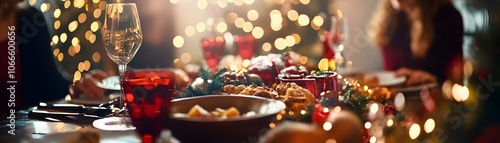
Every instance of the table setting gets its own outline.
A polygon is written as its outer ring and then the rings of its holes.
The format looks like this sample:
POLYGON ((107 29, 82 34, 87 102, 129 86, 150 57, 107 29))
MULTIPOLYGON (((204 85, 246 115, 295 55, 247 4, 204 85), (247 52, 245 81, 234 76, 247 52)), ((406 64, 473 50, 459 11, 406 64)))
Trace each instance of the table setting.
MULTIPOLYGON (((186 39, 175 37, 172 41, 173 46, 180 49, 184 43, 198 42, 198 47, 191 47, 202 53, 201 62, 193 64, 189 62, 196 55, 184 54, 173 61, 175 67, 137 68, 129 67, 129 63, 137 56, 149 56, 137 54, 148 37, 143 32, 145 23, 141 21, 136 3, 108 3, 95 0, 90 3, 100 7, 103 17, 91 34, 100 33, 101 42, 99 46, 104 54, 91 58, 101 60, 105 58, 110 61, 105 66, 119 67, 115 75, 108 76, 101 80, 92 80, 98 89, 104 91, 105 96, 96 98, 83 94, 66 96, 61 100, 40 102, 35 106, 15 112, 15 128, 8 126, 12 121, 2 120, 1 132, 15 129, 16 135, 0 134, 1 142, 24 143, 198 143, 290 143, 295 142, 330 143, 441 142, 436 135, 449 130, 452 118, 439 114, 466 102, 469 97, 469 88, 448 80, 443 83, 435 79, 410 85, 407 84, 411 77, 399 74, 397 70, 353 70, 352 56, 348 55, 350 44, 349 22, 341 10, 337 9, 329 14, 322 13, 310 20, 307 16, 296 12, 280 13, 280 10, 270 10, 271 28, 264 30, 256 25, 248 32, 236 34, 224 33, 229 26, 217 19, 209 18, 207 25, 185 28, 186 39), (314 45, 321 50, 320 55, 313 55, 291 48, 300 43, 299 30, 282 38, 277 38, 273 45, 261 39, 263 34, 255 34, 254 31, 277 31, 287 25, 276 24, 276 19, 285 18, 293 19, 295 13, 297 18, 290 23, 301 27, 305 26, 300 17, 306 17, 318 39, 314 45), (190 31, 205 31, 211 33, 198 40, 188 39, 190 31), (319 30, 324 21, 329 23, 326 29, 319 30), (269 52, 266 47, 278 49, 278 52, 269 52)), ((231 17, 233 13, 228 13, 227 19, 233 19, 230 23, 243 30, 247 29, 238 17, 231 17)), ((73 83, 84 80, 85 74, 91 72, 87 69, 75 72, 73 83)), ((256 21, 259 16, 256 10, 251 9, 247 16, 249 21, 256 21)), ((229 1, 204 2, 218 9, 229 1)), ((279 4, 306 5, 310 2, 292 1, 279 4)), ((203 7, 204 3, 199 1, 197 7, 203 7)), ((80 1, 76 0, 73 5, 78 6, 80 1)), ((224 12, 214 10, 217 15, 224 12)), ((237 5, 236 0, 232 4, 237 5)))

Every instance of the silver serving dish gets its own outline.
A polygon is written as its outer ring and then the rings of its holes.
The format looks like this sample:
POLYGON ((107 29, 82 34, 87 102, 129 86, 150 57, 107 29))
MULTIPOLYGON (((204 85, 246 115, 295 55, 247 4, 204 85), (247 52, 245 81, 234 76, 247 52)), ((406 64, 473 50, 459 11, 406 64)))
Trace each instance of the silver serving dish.
POLYGON ((252 111, 256 113, 254 116, 229 118, 224 120, 208 120, 192 118, 177 118, 172 116, 168 124, 168 128, 172 131, 173 135, 183 143, 199 142, 216 143, 230 143, 253 142, 257 139, 269 129, 269 125, 275 118, 278 113, 286 107, 283 102, 277 100, 245 95, 207 95, 207 96, 187 98, 173 100, 171 108, 171 113, 187 113, 193 106, 197 104, 209 111, 213 111, 216 108, 223 108, 235 107, 242 113, 246 113, 252 111))

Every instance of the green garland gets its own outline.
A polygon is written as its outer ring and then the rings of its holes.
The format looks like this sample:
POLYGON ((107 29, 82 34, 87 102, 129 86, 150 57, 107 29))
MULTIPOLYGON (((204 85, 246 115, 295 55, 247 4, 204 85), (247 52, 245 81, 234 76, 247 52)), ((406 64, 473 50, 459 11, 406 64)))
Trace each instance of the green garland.
POLYGON ((181 95, 176 98, 181 98, 192 97, 208 95, 220 94, 223 90, 224 85, 225 86, 224 82, 224 78, 222 75, 228 70, 224 68, 216 72, 215 74, 211 75, 208 69, 200 68, 200 77, 203 81, 206 87, 207 88, 201 89, 192 86, 192 83, 187 85, 187 91, 183 93, 179 94, 181 95), (211 82, 208 81, 211 80, 211 82))

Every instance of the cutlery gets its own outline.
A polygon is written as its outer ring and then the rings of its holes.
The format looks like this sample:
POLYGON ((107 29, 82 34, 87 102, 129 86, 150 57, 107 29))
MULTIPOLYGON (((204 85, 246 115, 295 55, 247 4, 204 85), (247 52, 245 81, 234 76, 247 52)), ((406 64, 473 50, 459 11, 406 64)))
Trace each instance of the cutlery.
POLYGON ((62 104, 58 103, 54 104, 50 104, 42 102, 37 106, 37 109, 42 110, 55 110, 64 112, 77 113, 83 113, 92 115, 105 116, 112 113, 112 109, 107 107, 101 106, 88 106, 76 104, 62 104))

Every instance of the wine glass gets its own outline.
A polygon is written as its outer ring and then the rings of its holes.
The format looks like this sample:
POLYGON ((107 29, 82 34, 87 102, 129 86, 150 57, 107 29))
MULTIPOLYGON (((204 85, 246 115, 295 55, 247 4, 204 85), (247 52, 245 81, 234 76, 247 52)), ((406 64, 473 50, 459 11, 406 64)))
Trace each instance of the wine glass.
POLYGON ((343 52, 344 48, 343 44, 342 44, 347 37, 348 31, 348 24, 346 19, 340 10, 337 10, 335 16, 334 14, 331 18, 331 26, 329 34, 329 36, 331 43, 331 47, 335 54, 334 57, 336 65, 336 70, 340 70, 337 68, 341 67, 344 67, 345 65, 343 52))
MULTIPOLYGON (((101 30, 103 43, 106 50, 107 54, 118 66, 120 77, 122 79, 128 64, 135 55, 141 45, 143 39, 141 27, 137 10, 135 3, 114 3, 106 5, 106 11, 104 23, 101 30)), ((129 130, 136 129, 127 121, 131 119, 123 117, 125 116, 127 115, 124 107, 123 100, 124 95, 123 88, 123 80, 120 80, 121 86, 121 92, 119 110, 115 116, 122 116, 113 118, 105 118, 98 121, 96 120, 97 123, 104 123, 97 126, 93 124, 98 128, 106 130, 129 130), (105 123, 109 121, 113 123, 105 123), (111 124, 114 127, 110 127, 111 124)))
POLYGON ((221 57, 223 56, 225 48, 226 41, 225 41, 224 37, 220 36, 211 36, 209 37, 203 38, 201 41, 201 46, 203 50, 205 59, 206 59, 208 65, 212 72, 215 72, 217 69, 217 65, 221 57))

